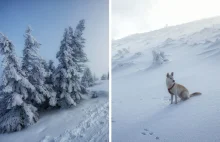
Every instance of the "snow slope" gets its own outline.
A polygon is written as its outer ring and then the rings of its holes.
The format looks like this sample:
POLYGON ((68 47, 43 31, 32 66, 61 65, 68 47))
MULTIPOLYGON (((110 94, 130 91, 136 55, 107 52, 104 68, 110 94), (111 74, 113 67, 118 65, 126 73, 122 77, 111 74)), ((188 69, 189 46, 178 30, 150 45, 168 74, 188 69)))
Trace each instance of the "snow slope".
POLYGON ((41 118, 36 124, 29 127, 21 131, 8 134, 0 134, 0 142, 41 142, 71 142, 75 141, 80 142, 103 142, 108 141, 108 131, 109 133, 108 124, 109 121, 108 116, 108 81, 102 81, 97 85, 89 89, 92 91, 98 91, 99 97, 94 99, 89 98, 92 96, 84 96, 84 101, 76 107, 68 109, 54 110, 50 112, 45 114, 41 114, 41 118))
POLYGON ((144 142, 148 141, 152 142, 156 141, 171 142, 216 142, 220 141, 220 89, 219 85, 220 79, 219 75, 220 69, 219 63, 220 57, 220 17, 215 17, 180 25, 166 28, 151 32, 133 35, 113 42, 112 54, 112 72, 113 76, 112 81, 112 130, 113 142, 144 142), (171 73, 174 72, 174 78, 176 82, 185 86, 192 93, 197 91, 202 92, 201 96, 193 97, 186 101, 181 101, 177 104, 170 104, 170 96, 167 90, 165 81, 167 72, 171 73), (152 53, 153 48, 164 52, 168 55, 169 62, 159 65, 152 64, 152 53), (118 55, 118 50, 128 49, 130 53, 121 53, 124 55, 118 55))

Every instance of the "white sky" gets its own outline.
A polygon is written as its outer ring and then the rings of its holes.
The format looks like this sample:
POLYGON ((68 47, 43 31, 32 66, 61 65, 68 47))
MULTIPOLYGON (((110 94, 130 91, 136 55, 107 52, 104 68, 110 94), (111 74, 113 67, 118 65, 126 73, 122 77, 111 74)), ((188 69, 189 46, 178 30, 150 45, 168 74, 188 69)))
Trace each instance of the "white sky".
POLYGON ((118 39, 128 35, 141 32, 145 32, 165 27, 166 23, 168 26, 180 24, 192 21, 201 19, 220 15, 220 0, 112 0, 112 39, 118 39))

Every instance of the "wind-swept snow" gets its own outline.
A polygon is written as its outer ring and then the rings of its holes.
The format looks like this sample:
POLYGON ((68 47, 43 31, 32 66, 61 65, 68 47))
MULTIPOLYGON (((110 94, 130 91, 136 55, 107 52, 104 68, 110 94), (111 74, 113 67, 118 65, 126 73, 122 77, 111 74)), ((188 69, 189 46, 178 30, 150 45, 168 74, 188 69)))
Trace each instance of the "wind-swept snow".
POLYGON ((108 118, 109 111, 108 100, 109 95, 108 94, 108 81, 101 81, 99 84, 93 87, 89 88, 89 90, 98 92, 98 97, 93 99, 89 96, 83 96, 84 100, 80 104, 75 107, 69 109, 65 109, 55 110, 42 114, 40 120, 35 124, 21 131, 13 133, 7 134, 0 134, 0 141, 3 142, 25 142, 23 141, 30 142, 71 142, 75 141, 80 142, 104 142, 109 140, 108 135, 109 131, 108 118))
POLYGON ((113 42, 113 56, 117 54, 117 50, 121 50, 129 47, 130 52, 119 59, 113 59, 112 98, 112 130, 113 142, 135 141, 136 142, 148 141, 152 142, 156 141, 171 142, 215 142, 220 141, 220 94, 219 84, 220 80, 219 74, 220 70, 219 64, 220 54, 219 38, 220 40, 220 17, 207 19, 177 26, 166 28, 159 30, 127 37, 113 42), (201 96, 193 97, 186 101, 181 101, 177 104, 170 104, 170 95, 167 90, 165 81, 167 72, 174 72, 174 78, 176 82, 183 85, 188 89, 190 93, 197 92, 202 92, 201 96), (152 65, 153 59, 152 50, 159 50, 166 54, 169 61, 158 65, 152 65), (126 66, 126 70, 122 67, 114 71, 114 67, 118 67, 121 64, 125 64, 132 61, 132 66, 126 66), (141 55, 134 58, 130 58, 137 53, 141 55))

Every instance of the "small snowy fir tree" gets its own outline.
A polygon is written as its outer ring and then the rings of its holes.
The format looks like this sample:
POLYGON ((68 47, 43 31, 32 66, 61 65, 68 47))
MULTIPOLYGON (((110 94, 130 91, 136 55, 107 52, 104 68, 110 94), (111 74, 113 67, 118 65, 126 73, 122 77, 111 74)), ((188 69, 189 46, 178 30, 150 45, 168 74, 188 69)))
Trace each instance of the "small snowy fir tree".
POLYGON ((68 29, 65 29, 63 39, 61 42, 60 50, 57 54, 57 57, 60 63, 55 71, 54 76, 54 83, 56 90, 57 94, 59 98, 58 102, 61 107, 69 107, 73 105, 74 105, 81 100, 81 92, 79 71, 79 66, 76 61, 76 56, 72 56, 76 54, 71 46, 71 42, 72 40, 68 29))
POLYGON ((30 104, 28 104, 27 97, 28 99, 28 94, 31 93, 35 92, 35 87, 29 82, 21 68, 21 64, 16 56, 14 51, 14 47, 11 41, 10 41, 2 34, 1 33, 0 44, 0 54, 4 56, 3 62, 3 66, 4 70, 3 70, 1 86, 2 86, 1 96, 2 98, 0 104, 0 131, 1 133, 18 131, 34 123, 38 120, 38 117, 37 108, 36 108, 30 104))
POLYGON ((153 57, 153 64, 162 64, 167 61, 169 60, 167 59, 166 58, 164 52, 158 50, 154 50, 152 51, 153 57))
POLYGON ((85 29, 85 20, 80 20, 74 32, 73 31, 72 27, 69 27, 69 31, 71 40, 71 45, 70 45, 73 50, 74 50, 74 54, 75 58, 74 58, 79 66, 79 72, 82 73, 83 73, 83 72, 85 68, 85 62, 87 62, 88 61, 86 53, 84 51, 85 43, 85 39, 83 37, 83 32, 85 29))
POLYGON ((93 77, 94 82, 98 81, 99 79, 94 72, 93 77))
POLYGON ((88 68, 86 68, 82 77, 81 82, 82 85, 87 88, 88 87, 90 87, 94 85, 94 82, 92 74, 90 69, 88 68))
POLYGON ((109 77, 105 74, 104 73, 101 77, 101 80, 107 80, 108 78, 109 77))
POLYGON ((45 82, 45 78, 47 74, 46 70, 45 72, 45 66, 47 70, 47 66, 43 60, 40 56, 38 52, 38 51, 40 47, 40 43, 37 42, 35 38, 31 35, 31 28, 28 26, 24 36, 25 38, 25 46, 23 52, 23 57, 22 68, 25 72, 28 77, 29 81, 33 84, 36 89, 36 92, 35 92, 30 95, 30 100, 34 102, 34 103, 39 109, 44 104, 47 99, 51 98, 50 94, 47 88, 44 84, 45 82))

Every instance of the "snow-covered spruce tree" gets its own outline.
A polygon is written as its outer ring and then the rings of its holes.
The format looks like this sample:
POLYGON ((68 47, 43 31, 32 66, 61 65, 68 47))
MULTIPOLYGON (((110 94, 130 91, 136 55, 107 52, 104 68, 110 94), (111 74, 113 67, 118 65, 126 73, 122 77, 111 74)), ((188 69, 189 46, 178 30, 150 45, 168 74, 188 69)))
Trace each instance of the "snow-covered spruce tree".
POLYGON ((104 73, 101 77, 101 80, 107 80, 108 78, 109 77, 105 74, 104 73))
POLYGON ((169 60, 165 57, 165 56, 164 52, 158 50, 154 50, 152 51, 153 57, 153 64, 162 64, 167 61, 169 60))
POLYGON ((39 116, 37 112, 37 108, 35 108, 32 104, 28 104, 27 97, 28 99, 28 94, 31 93, 35 92, 35 87, 29 82, 21 68, 21 65, 18 59, 15 54, 14 50, 14 46, 11 41, 10 41, 2 34, 1 33, 0 42, 0 54, 4 56, 3 63, 3 65, 2 63, 4 69, 2 74, 2 78, 1 85, 2 86, 1 95, 2 99, 0 101, 0 132, 2 133, 9 132, 18 131, 30 125, 31 125, 37 121, 39 116))
POLYGON ((63 34, 63 39, 61 42, 60 50, 58 51, 57 56, 57 57, 59 61, 58 67, 56 68, 53 79, 54 79, 54 83, 58 97, 58 104, 62 107, 69 107, 73 105, 74 105, 81 100, 81 93, 79 72, 79 66, 76 61, 76 56, 72 56, 75 55, 77 55, 76 54, 71 46, 71 42, 72 40, 68 29, 65 29, 64 36, 63 34))
POLYGON ((75 61, 73 62, 77 62, 77 63, 79 66, 79 72, 82 73, 83 73, 84 69, 86 68, 85 63, 88 61, 86 53, 84 51, 85 43, 85 39, 83 37, 83 32, 85 29, 85 20, 80 20, 74 32, 73 31, 72 27, 69 27, 69 31, 71 39, 71 45, 70 45, 74 51, 74 55, 72 56, 75 56, 75 61))
POLYGON ((98 81, 99 79, 94 72, 93 77, 94 82, 98 81))
MULTIPOLYGON (((82 76, 85 68, 86 68, 85 63, 88 61, 86 53, 84 51, 85 43, 85 39, 83 37, 83 32, 85 28, 85 20, 80 20, 76 27, 75 31, 73 31, 72 27, 69 27, 69 31, 71 39, 71 45, 70 45, 74 52, 72 53, 75 53, 71 56, 74 56, 74 62, 76 62, 79 68, 78 69, 80 76, 82 76)), ((83 94, 87 94, 88 93, 85 87, 81 84, 80 86, 82 95, 83 94)))
POLYGON ((81 80, 81 84, 85 87, 87 88, 93 86, 94 84, 93 76, 92 75, 91 70, 87 67, 84 71, 84 73, 81 80))
POLYGON ((36 106, 40 109, 42 109, 44 105, 48 105, 44 103, 48 103, 50 99, 54 99, 53 97, 45 85, 45 78, 47 74, 47 73, 45 70, 45 66, 48 66, 43 62, 45 62, 40 56, 38 51, 40 47, 40 43, 37 42, 35 38, 31 35, 31 28, 28 26, 24 36, 25 38, 25 46, 23 52, 23 57, 22 68, 25 72, 31 84, 33 84, 36 89, 37 90, 33 93, 29 95, 29 98, 34 104, 36 106))

